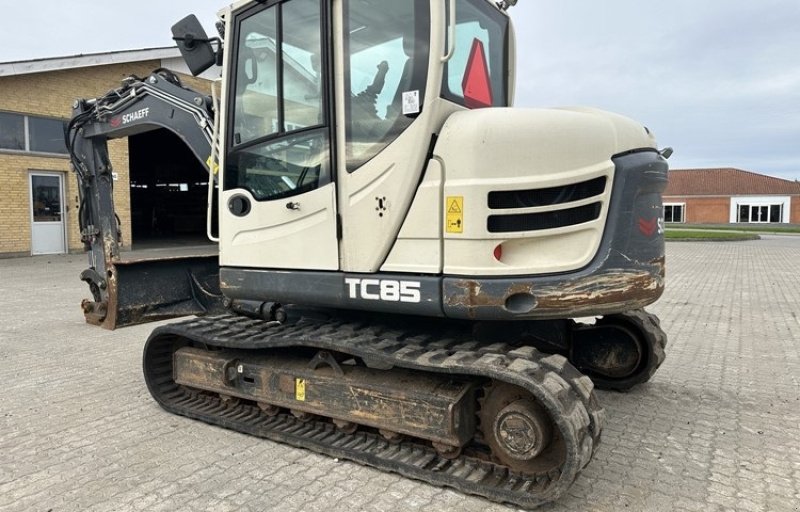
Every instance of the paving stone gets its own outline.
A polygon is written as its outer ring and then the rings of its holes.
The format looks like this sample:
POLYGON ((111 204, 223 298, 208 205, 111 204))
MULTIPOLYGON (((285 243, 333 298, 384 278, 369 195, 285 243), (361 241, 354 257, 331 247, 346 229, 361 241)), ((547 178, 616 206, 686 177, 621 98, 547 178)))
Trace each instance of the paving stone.
MULTIPOLYGON (((0 511, 241 511, 363 511, 447 510, 497 512, 516 509, 429 485, 170 415, 157 406, 145 388, 140 368, 143 343, 153 326, 137 326, 110 332, 84 324, 79 305, 89 291, 77 277, 86 264, 83 255, 70 255, 0 260, 0 394, 0 511)), ((658 315, 669 337, 666 361, 652 381, 628 393, 598 392, 608 414, 601 447, 569 492, 557 503, 542 508, 547 512, 640 510, 800 512, 800 237, 770 236, 760 241, 733 243, 668 243, 667 292, 650 310, 658 315)))

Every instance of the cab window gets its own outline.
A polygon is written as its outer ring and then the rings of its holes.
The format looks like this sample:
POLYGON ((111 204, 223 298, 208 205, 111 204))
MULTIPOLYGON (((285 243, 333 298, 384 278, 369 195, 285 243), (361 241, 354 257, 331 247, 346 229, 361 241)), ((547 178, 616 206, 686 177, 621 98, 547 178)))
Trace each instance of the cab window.
POLYGON ((224 181, 226 189, 241 188, 249 190, 257 201, 274 200, 310 191, 330 181, 330 140, 325 91, 326 81, 322 40, 322 4, 320 0, 294 0, 290 2, 252 8, 252 14, 243 16, 237 27, 235 65, 232 70, 232 120, 228 143, 229 149, 224 181))
POLYGON ((446 63, 442 96, 460 105, 472 108, 493 106, 497 107, 508 106, 508 18, 490 3, 483 0, 458 0, 456 6, 456 32, 455 51, 451 59, 446 63))
POLYGON ((396 0, 346 0, 345 5, 345 42, 346 60, 345 64, 346 116, 347 120, 345 148, 348 171, 352 172, 369 160, 400 135, 421 112, 427 78, 430 30, 429 10, 430 6, 427 0, 400 1, 396 0))

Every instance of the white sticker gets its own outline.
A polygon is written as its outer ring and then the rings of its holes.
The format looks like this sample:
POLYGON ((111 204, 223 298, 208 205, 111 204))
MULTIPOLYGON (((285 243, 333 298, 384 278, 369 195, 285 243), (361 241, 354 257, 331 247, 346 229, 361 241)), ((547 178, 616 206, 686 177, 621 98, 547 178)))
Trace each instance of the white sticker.
POLYGON ((418 89, 413 91, 409 91, 403 92, 402 97, 402 111, 403 115, 407 115, 418 114, 420 111, 419 93, 418 89))
POLYGON ((118 181, 119 177, 118 173, 116 172, 112 172, 112 180, 114 181, 118 181))

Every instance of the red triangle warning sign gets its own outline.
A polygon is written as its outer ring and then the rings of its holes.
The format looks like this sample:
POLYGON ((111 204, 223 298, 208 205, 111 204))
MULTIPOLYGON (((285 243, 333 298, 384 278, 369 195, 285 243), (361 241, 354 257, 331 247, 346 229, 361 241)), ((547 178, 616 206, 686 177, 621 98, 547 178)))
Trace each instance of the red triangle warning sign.
POLYGON ((472 109, 476 108, 491 107, 493 103, 492 87, 483 42, 475 37, 470 53, 462 83, 462 87, 464 95, 465 106, 472 109))

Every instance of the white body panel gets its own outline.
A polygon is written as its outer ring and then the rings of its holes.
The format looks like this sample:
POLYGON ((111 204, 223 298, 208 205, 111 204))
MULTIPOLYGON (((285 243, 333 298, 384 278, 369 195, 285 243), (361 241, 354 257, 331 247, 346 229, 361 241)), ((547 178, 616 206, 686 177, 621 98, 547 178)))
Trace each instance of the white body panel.
POLYGON ((220 217, 220 245, 226 249, 220 254, 220 265, 228 266, 279 268, 302 268, 320 270, 338 270, 339 264, 336 231, 335 184, 329 184, 301 195, 281 200, 262 202, 255 201, 248 191, 239 189, 224 191, 221 195, 221 204, 225 205, 232 196, 239 194, 247 196, 252 205, 252 210, 246 217, 236 217, 225 209, 220 217), (297 209, 288 209, 286 203, 297 203, 297 209))
POLYGON ((439 100, 425 107, 426 111, 401 135, 377 156, 353 173, 340 176, 339 208, 343 219, 342 258, 342 269, 351 272, 376 272, 381 268, 395 243, 411 207, 424 166, 432 134, 454 108, 447 108, 445 102, 439 100), (385 210, 379 210, 379 200, 385 205, 385 210))
POLYGON ((612 156, 630 150, 656 146, 653 138, 641 125, 621 116, 591 109, 485 109, 454 114, 444 126, 435 153, 444 166, 444 198, 463 198, 463 230, 459 233, 444 233, 444 273, 450 275, 506 275, 551 273, 578 269, 589 263, 599 247, 607 215, 614 174, 612 156), (599 178, 606 177, 605 191, 600 196, 571 203, 567 207, 577 207, 601 201, 602 207, 599 218, 576 225, 536 231, 488 233, 487 217, 492 214, 521 214, 553 211, 566 208, 562 205, 489 211, 487 203, 489 192, 538 189, 564 186, 599 178), (503 257, 499 261, 493 253, 499 244, 503 245, 503 257))
POLYGON ((405 272, 435 274, 440 273, 442 268, 442 203, 443 170, 439 161, 434 159, 430 161, 423 181, 416 193, 412 206, 400 232, 395 245, 381 270, 387 272, 405 272))

